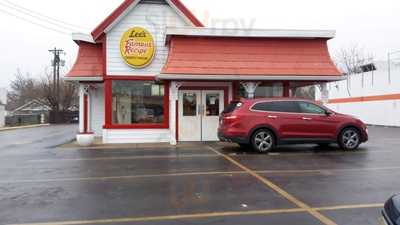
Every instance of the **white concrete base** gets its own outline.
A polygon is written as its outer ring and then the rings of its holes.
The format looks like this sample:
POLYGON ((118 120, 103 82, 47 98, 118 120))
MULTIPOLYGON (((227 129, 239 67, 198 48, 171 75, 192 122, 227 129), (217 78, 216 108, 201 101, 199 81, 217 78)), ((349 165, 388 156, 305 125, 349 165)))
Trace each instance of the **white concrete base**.
POLYGON ((91 146, 94 142, 95 134, 91 133, 93 134, 78 134, 77 133, 76 138, 78 145, 79 145, 83 147, 87 147, 91 146))
POLYGON ((103 144, 125 144, 129 143, 133 144, 146 143, 169 143, 171 138, 171 133, 169 129, 103 129, 103 144))

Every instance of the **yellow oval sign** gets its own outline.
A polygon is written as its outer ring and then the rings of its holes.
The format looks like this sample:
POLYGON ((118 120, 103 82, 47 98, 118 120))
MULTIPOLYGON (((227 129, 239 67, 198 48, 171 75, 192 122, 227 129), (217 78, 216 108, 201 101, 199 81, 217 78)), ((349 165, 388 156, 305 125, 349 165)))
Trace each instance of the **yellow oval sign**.
POLYGON ((120 43, 120 47, 121 55, 127 64, 135 68, 141 68, 145 67, 150 64, 155 54, 155 47, 154 40, 152 36, 146 29, 139 27, 134 27, 125 32, 122 38, 120 43))

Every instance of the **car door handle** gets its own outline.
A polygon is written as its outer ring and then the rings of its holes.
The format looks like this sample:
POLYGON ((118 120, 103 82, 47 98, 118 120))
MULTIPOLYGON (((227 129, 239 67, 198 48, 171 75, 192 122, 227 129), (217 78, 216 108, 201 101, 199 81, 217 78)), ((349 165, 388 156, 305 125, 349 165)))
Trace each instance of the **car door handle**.
POLYGON ((275 116, 269 115, 268 118, 273 119, 277 119, 278 117, 279 116, 275 116))
POLYGON ((302 119, 307 121, 311 121, 312 119, 307 117, 303 117, 302 119))

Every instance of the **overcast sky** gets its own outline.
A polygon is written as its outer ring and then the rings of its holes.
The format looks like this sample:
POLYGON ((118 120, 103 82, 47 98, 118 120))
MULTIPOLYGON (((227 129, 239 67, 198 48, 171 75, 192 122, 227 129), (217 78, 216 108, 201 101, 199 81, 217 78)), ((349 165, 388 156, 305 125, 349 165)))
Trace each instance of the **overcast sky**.
MULTIPOLYGON (((339 49, 348 47, 356 44, 370 52, 378 59, 386 59, 387 52, 400 50, 400 2, 396 0, 302 0, 281 0, 277 1, 255 0, 181 0, 206 26, 279 29, 336 29, 337 37, 328 43, 332 54, 339 49)), ((77 47, 68 33, 75 31, 88 33, 124 0, 35 0, 0 0, 0 26, 1 30, 0 43, 0 87, 7 87, 15 72, 18 68, 25 73, 28 72, 37 77, 44 69, 50 65, 51 56, 47 49, 57 47, 66 50, 65 60, 70 67, 74 62, 77 51, 77 47), (16 4, 58 20, 43 21, 30 16, 11 4, 16 4), (39 23, 49 28, 61 31, 61 33, 37 26, 28 22, 39 23), (76 28, 70 29, 72 23, 76 28), (59 25, 59 21, 66 22, 59 25)), ((29 13, 37 18, 37 14, 29 13)))

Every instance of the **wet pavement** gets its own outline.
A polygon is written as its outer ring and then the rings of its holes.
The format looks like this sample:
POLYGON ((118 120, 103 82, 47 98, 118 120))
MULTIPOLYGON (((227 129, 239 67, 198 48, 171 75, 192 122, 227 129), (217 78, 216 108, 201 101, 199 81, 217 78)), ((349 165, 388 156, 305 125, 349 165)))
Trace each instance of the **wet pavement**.
POLYGON ((91 150, 56 147, 72 139, 78 127, 67 125, 0 132, 0 224, 110 224, 158 225, 175 224, 216 224, 220 225, 243 224, 346 224, 350 225, 367 224, 377 224, 381 205, 393 194, 400 192, 400 128, 370 127, 371 141, 363 145, 359 151, 345 152, 333 146, 322 149, 311 145, 280 147, 268 155, 258 154, 250 150, 241 150, 233 144, 206 143, 164 148, 158 147, 123 149, 91 150))

